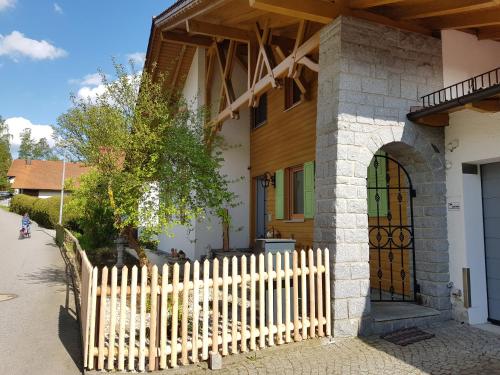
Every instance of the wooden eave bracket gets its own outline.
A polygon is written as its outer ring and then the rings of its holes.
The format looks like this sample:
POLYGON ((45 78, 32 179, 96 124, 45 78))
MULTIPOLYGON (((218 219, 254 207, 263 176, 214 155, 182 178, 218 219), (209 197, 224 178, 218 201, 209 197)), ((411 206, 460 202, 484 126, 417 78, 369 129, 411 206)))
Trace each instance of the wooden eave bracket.
POLYGON ((439 113, 427 115, 414 120, 414 122, 418 124, 423 125, 434 127, 442 127, 449 126, 449 114, 445 112, 446 113, 439 113))
POLYGON ((489 99, 484 99, 480 101, 466 104, 464 108, 483 113, 495 113, 500 112, 500 99, 498 98, 487 98, 489 99))

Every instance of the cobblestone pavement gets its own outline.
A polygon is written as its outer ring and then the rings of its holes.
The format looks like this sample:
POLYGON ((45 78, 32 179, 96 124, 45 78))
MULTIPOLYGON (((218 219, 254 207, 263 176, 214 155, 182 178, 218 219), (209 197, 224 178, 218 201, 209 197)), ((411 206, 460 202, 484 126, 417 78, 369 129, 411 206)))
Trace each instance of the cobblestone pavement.
POLYGON ((177 375, 214 373, 222 375, 231 374, 309 374, 313 375, 330 374, 454 374, 479 374, 483 375, 500 374, 500 335, 495 334, 450 321, 424 329, 435 334, 434 338, 404 347, 398 346, 376 337, 348 339, 334 339, 333 343, 327 344, 321 340, 310 340, 259 351, 255 353, 249 353, 224 357, 222 370, 212 372, 207 369, 206 362, 168 371, 168 373, 177 375))

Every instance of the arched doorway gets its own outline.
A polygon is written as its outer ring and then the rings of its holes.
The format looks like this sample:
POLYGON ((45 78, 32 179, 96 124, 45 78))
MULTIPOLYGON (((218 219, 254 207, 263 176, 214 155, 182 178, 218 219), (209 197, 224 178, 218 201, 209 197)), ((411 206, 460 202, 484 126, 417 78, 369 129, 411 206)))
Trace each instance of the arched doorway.
POLYGON ((406 169, 395 159, 384 152, 378 152, 373 158, 368 168, 367 182, 368 196, 368 213, 370 264, 370 297, 372 301, 400 301, 414 302, 418 291, 415 268, 415 250, 413 206, 413 199, 416 195, 410 175, 406 169))

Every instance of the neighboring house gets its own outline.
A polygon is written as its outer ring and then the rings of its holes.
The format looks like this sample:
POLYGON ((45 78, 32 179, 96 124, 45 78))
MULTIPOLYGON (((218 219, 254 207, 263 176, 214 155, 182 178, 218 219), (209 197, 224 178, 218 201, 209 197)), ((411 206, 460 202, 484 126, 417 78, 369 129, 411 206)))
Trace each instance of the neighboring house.
POLYGON ((161 237, 160 250, 183 249, 190 258, 201 258, 211 249, 222 249, 226 239, 231 249, 256 247, 256 239, 271 236, 295 241, 295 248, 324 247, 331 249, 333 326, 335 335, 355 335, 361 332, 382 331, 438 319, 456 318, 469 323, 500 322, 500 281, 497 270, 500 266, 500 114, 499 92, 500 42, 500 9, 496 2, 414 2, 367 0, 336 1, 226 0, 181 0, 153 19, 145 69, 166 72, 171 87, 179 88, 194 106, 208 106, 212 114, 206 125, 237 147, 224 151, 223 173, 233 178, 245 177, 232 185, 242 204, 229 210, 234 222, 227 232, 216 218, 198 221, 191 233, 182 227, 174 228, 175 238, 161 237), (378 301, 400 301, 415 303, 400 311, 378 301), (491 71, 473 81, 472 76, 491 71), (465 80, 463 84, 441 89, 465 80))
MULTIPOLYGON (((7 174, 12 187, 16 193, 25 194, 41 198, 48 198, 52 196, 60 196, 62 185, 63 161, 32 160, 17 159, 12 162, 7 174)), ((75 163, 65 162, 65 181, 71 180, 74 184, 74 187, 78 186, 80 176, 88 171, 88 167, 86 167, 80 163, 75 163)))

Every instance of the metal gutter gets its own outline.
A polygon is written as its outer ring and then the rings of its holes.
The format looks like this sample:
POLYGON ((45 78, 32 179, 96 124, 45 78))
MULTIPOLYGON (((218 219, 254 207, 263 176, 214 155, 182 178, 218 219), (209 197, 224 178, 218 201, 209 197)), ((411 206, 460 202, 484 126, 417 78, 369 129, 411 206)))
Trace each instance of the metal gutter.
POLYGON ((481 100, 486 99, 495 95, 500 94, 500 84, 495 85, 458 98, 432 107, 423 109, 413 112, 407 113, 407 118, 412 121, 415 121, 426 116, 449 111, 450 110, 471 103, 481 100))

